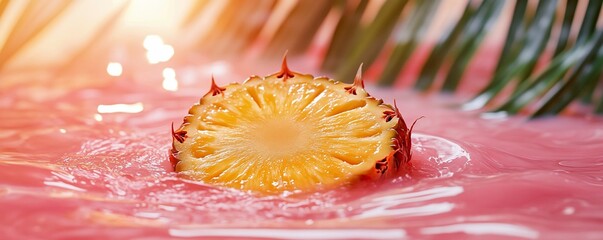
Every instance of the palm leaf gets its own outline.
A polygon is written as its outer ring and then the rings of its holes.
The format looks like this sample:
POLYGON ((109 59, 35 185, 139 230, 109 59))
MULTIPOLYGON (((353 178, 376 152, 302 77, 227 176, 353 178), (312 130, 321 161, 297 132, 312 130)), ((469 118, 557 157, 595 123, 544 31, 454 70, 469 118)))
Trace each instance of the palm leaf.
POLYGON ((573 74, 575 78, 584 66, 595 56, 603 41, 603 35, 600 34, 583 45, 577 46, 566 53, 559 55, 547 67, 541 74, 529 79, 518 86, 516 91, 506 103, 497 110, 500 111, 504 111, 513 114, 518 112, 523 107, 535 99, 549 89, 561 79, 570 68, 577 66, 573 74))
MULTIPOLYGON (((595 30, 596 26, 601 10, 603 4, 603 0, 590 0, 585 14, 582 23, 576 42, 577 45, 583 43, 586 39, 592 35, 595 30)), ((595 87, 592 84, 583 92, 581 100, 586 103, 590 103, 593 98, 593 95, 595 87)))
POLYGON ((443 91, 452 92, 456 90, 463 74, 469 62, 479 46, 486 33, 486 30, 490 28, 497 18, 505 3, 501 1, 484 1, 471 20, 468 24, 463 34, 463 39, 453 48, 458 50, 459 52, 448 73, 442 88, 443 91))
POLYGON ((515 77, 520 82, 527 78, 534 68, 538 59, 543 52, 550 35, 550 33, 554 19, 557 0, 551 0, 549 1, 540 1, 537 8, 534 19, 533 19, 522 40, 525 44, 513 62, 501 68, 499 72, 496 72, 489 85, 484 88, 476 97, 463 106, 467 110, 482 108, 487 104, 509 84, 515 77))
POLYGON ((429 89, 434 81, 435 77, 445 58, 448 52, 457 40, 465 27, 471 18, 475 13, 476 9, 472 1, 470 0, 467 4, 461 18, 453 25, 449 31, 442 35, 439 42, 435 46, 432 51, 422 69, 418 79, 415 83, 415 88, 419 90, 425 90, 429 89))
POLYGON ((2 16, 9 3, 9 0, 4 0, 0 1, 0 17, 2 16))
POLYGON ((301 54, 307 49, 322 23, 325 19, 330 10, 335 5, 333 0, 316 1, 312 0, 299 0, 285 20, 279 27, 272 40, 271 39, 270 47, 265 51, 265 55, 273 57, 280 57, 286 51, 293 55, 301 54), (302 21, 299 19, 305 19, 302 21))
MULTIPOLYGON (((369 0, 362 0, 353 7, 343 6, 343 12, 334 31, 328 48, 321 67, 323 71, 334 71, 340 63, 340 60, 344 58, 346 53, 352 45, 352 41, 349 41, 356 35, 360 28, 360 20, 367 7, 369 0)), ((351 5, 349 1, 344 1, 339 4, 351 5)))
POLYGON ((409 20, 402 23, 396 37, 396 46, 392 52, 390 57, 378 83, 383 86, 388 86, 393 84, 401 70, 417 46, 418 42, 421 40, 427 29, 428 22, 433 15, 440 2, 439 0, 435 0, 431 1, 419 1, 415 7, 416 9, 409 18, 409 20))
POLYGON ((527 0, 517 0, 515 4, 514 10, 511 22, 508 30, 506 39, 502 50, 496 66, 495 72, 500 72, 501 68, 507 65, 510 61, 517 53, 516 49, 518 49, 518 41, 521 37, 523 32, 525 29, 523 25, 525 17, 527 6, 527 0))
POLYGON ((554 52, 554 56, 556 56, 565 49, 568 43, 571 27, 573 22, 576 9, 578 1, 576 0, 567 0, 566 3, 565 12, 561 31, 559 35, 559 39, 556 47, 554 52))
MULTIPOLYGON (((68 8, 72 3, 71 1, 63 0, 59 0, 50 3, 34 1, 29 2, 24 11, 20 16, 10 32, 4 45, 0 50, 0 68, 11 58, 16 54, 33 39, 37 36, 68 8)), ((4 10, 5 6, 0 5, 0 9, 4 10)))
MULTIPOLYGON (((374 72, 380 86, 393 86, 420 48, 432 46, 424 62, 420 64, 414 88, 421 91, 429 90, 441 84, 444 92, 456 92, 482 45, 491 32, 491 27, 500 22, 499 14, 507 4, 513 5, 512 14, 504 40, 490 80, 462 109, 484 109, 488 106, 495 106, 494 110, 513 114, 525 112, 535 117, 559 114, 578 98, 587 104, 596 103, 595 112, 603 114, 603 96, 599 96, 595 90, 602 81, 603 55, 601 48, 601 29, 597 29, 603 1, 599 0, 580 1, 574 0, 540 0, 535 5, 526 0, 507 1, 469 0, 457 19, 445 19, 452 24, 436 36, 433 46, 427 33, 433 19, 443 18, 436 13, 447 1, 390 0, 380 1, 358 0, 342 0, 281 2, 274 0, 243 1, 231 0, 221 3, 212 21, 205 21, 214 24, 204 29, 201 37, 187 33, 197 26, 191 23, 206 20, 205 12, 217 3, 205 0, 192 2, 183 15, 180 28, 182 37, 194 38, 186 42, 195 43, 188 50, 215 58, 235 56, 259 50, 259 55, 271 58, 279 57, 288 49, 290 55, 302 55, 308 52, 321 29, 332 29, 323 56, 319 61, 322 71, 334 73, 339 80, 351 81, 360 62, 368 69, 377 61, 382 64, 374 72), (277 23, 274 16, 287 16, 277 23), (510 90, 510 95, 499 94, 505 89, 510 90), (555 22, 557 11, 563 18, 555 22), (532 112, 527 106, 536 106, 532 112), (587 7, 582 15, 582 5, 587 7), (537 69, 537 63, 544 63, 537 69)), ((36 39, 38 35, 59 18, 72 1, 60 1, 49 4, 32 1, 28 3, 14 25, 0 51, 0 67, 4 67, 11 59, 36 39)), ((70 58, 69 67, 92 54, 90 49, 98 48, 105 33, 117 28, 125 9, 112 14, 93 34, 93 40, 84 44, 85 48, 70 58)), ((15 1, 0 1, 0 18, 6 15, 6 11, 15 1)))
POLYGON ((603 48, 601 48, 601 37, 599 36, 598 51, 592 51, 583 62, 569 77, 567 81, 558 83, 558 86, 544 99, 543 103, 533 115, 533 117, 540 117, 542 116, 559 114, 564 109, 576 98, 590 86, 595 87, 603 69, 603 48), (584 62, 588 62, 590 59, 592 64, 584 64, 584 62), (586 88, 582 86, 587 86, 586 88))
POLYGON ((371 23, 371 24, 361 31, 357 37, 353 38, 352 48, 349 54, 344 57, 344 60, 339 69, 335 71, 337 78, 347 82, 352 82, 354 78, 355 72, 358 66, 362 63, 369 68, 381 51, 392 32, 402 11, 406 5, 407 0, 387 0, 381 7, 375 18, 371 23))

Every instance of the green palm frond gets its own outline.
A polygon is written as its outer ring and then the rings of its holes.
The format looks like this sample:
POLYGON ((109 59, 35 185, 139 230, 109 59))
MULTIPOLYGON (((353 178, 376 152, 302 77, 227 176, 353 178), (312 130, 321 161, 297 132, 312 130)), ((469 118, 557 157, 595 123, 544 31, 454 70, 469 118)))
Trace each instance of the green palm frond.
POLYGON ((340 1, 339 4, 343 5, 341 17, 340 17, 332 35, 330 43, 328 47, 327 52, 323 60, 321 68, 324 71, 334 71, 339 64, 339 61, 344 58, 352 45, 352 42, 350 36, 356 36, 360 26, 360 21, 366 9, 369 2, 368 0, 361 0, 356 4, 348 7, 349 4, 345 1, 340 1))
POLYGON ((402 69, 421 40, 427 29, 425 26, 433 16, 440 2, 439 0, 432 1, 420 1, 416 3, 417 5, 408 20, 403 22, 400 27, 397 34, 394 38, 396 45, 390 56, 378 82, 380 85, 385 86, 392 85, 398 77, 400 69, 402 69))
MULTIPOLYGON (((427 49, 426 61, 419 63, 417 79, 412 83, 416 91, 429 91, 456 92, 482 47, 491 47, 483 44, 491 35, 494 26, 507 25, 506 36, 497 36, 502 42, 495 52, 500 52, 486 86, 460 108, 465 109, 480 109, 511 114, 523 113, 536 117, 559 114, 575 101, 592 105, 596 113, 603 114, 603 93, 599 89, 603 88, 601 73, 603 69, 602 31, 600 17, 603 0, 541 0, 537 1, 519 0, 514 1, 468 0, 463 11, 453 17, 442 16, 438 13, 446 12, 450 2, 439 0, 389 0, 381 1, 359 0, 329 0, 321 1, 307 0, 289 1, 267 0, 246 1, 230 0, 204 0, 191 2, 180 23, 178 38, 189 38, 192 46, 178 46, 191 52, 198 52, 208 57, 227 58, 254 51, 267 58, 280 57, 287 49, 290 56, 305 56, 313 46, 313 41, 328 29, 329 40, 318 60, 321 70, 335 75, 338 79, 351 81, 360 63, 369 68, 380 86, 393 86, 415 59, 419 49, 427 49), (202 21, 207 13, 206 9, 219 9, 211 26, 205 26, 207 34, 195 35, 195 23, 202 21), (434 42, 426 40, 434 21, 446 17, 447 29, 438 31, 434 42), (500 18, 509 9, 510 18, 500 18), (281 22, 273 22, 283 16, 281 22)), ((8 35, 4 44, 0 43, 0 69, 13 57, 50 25, 70 5, 71 1, 59 1, 48 4, 31 0, 8 35)), ((102 33, 117 28, 125 7, 113 12, 95 33, 94 40, 83 44, 85 50, 109 41, 102 33)), ((92 53, 88 50, 77 52, 66 64, 67 68, 92 53)), ((0 0, 0 20, 6 12, 15 1, 0 0)))
POLYGON ((427 60, 423 66, 417 81, 415 83, 415 88, 424 91, 429 89, 433 83, 438 72, 446 58, 448 52, 452 47, 460 36, 463 30, 470 20, 475 14, 476 8, 472 1, 469 1, 466 6, 461 17, 455 24, 450 27, 450 30, 443 34, 438 42, 433 49, 427 60))
POLYGON ((362 29, 355 35, 350 37, 352 44, 346 54, 340 59, 341 63, 335 71, 337 79, 345 79, 351 82, 359 65, 362 63, 366 66, 370 66, 377 58, 384 46, 386 42, 390 37, 400 15, 407 4, 408 0, 387 0, 382 5, 374 19, 369 25, 362 29))
MULTIPOLYGON (((472 99, 462 106, 467 110, 478 109, 490 106, 493 111, 501 111, 511 115, 523 111, 531 112, 526 107, 535 102, 539 107, 531 113, 533 117, 558 114, 573 101, 581 96, 587 102, 596 97, 593 93, 601 79, 601 68, 598 61, 599 37, 595 33, 602 0, 590 0, 576 38, 572 39, 570 33, 575 16, 577 1, 571 0, 565 1, 565 11, 563 20, 557 25, 555 21, 556 11, 562 4, 555 0, 539 0, 535 10, 530 8, 527 0, 519 0, 514 3, 514 9, 504 45, 494 72, 488 84, 472 99), (554 28, 561 28, 552 57, 541 70, 535 72, 537 63, 545 56, 547 45, 553 42, 552 33, 554 28), (510 87, 514 88, 511 95, 499 106, 495 106, 494 100, 504 89, 510 87)), ((447 92, 455 92, 469 64, 491 26, 498 21, 498 14, 507 2, 501 1, 469 1, 463 13, 457 21, 450 26, 450 30, 443 33, 426 60, 415 83, 415 88, 422 91, 432 89, 440 72, 444 77, 441 90, 447 92)), ((408 57, 416 47, 412 44, 405 43, 396 45, 378 82, 385 86, 393 84, 408 57)), ((422 1, 411 5, 414 9, 410 18, 402 19, 404 27, 414 32, 419 32, 412 24, 417 17, 422 17, 424 6, 437 1, 422 1)), ((337 72, 339 76, 349 76, 353 64, 361 60, 343 62, 337 72)), ((429 27, 428 21, 424 19, 422 28, 429 27)), ((351 46, 355 51, 358 46, 351 46)), ((368 59, 369 66, 373 59, 368 59)))
POLYGON ((444 91, 452 92, 456 90, 462 76, 469 62, 475 53, 484 37, 486 30, 490 28, 498 16, 504 5, 503 1, 487 1, 482 3, 474 16, 468 24, 459 43, 452 48, 458 51, 457 52, 455 60, 449 70, 444 82, 442 89, 444 91))
POLYGON ((501 67, 496 71, 489 84, 473 99, 465 105, 465 109, 477 109, 483 107, 492 101, 512 80, 516 80, 521 83, 529 76, 535 67, 538 60, 544 50, 549 38, 554 19, 555 10, 557 2, 553 0, 549 1, 540 1, 534 17, 525 31, 518 40, 512 43, 510 54, 506 59, 501 58, 499 65, 501 67))

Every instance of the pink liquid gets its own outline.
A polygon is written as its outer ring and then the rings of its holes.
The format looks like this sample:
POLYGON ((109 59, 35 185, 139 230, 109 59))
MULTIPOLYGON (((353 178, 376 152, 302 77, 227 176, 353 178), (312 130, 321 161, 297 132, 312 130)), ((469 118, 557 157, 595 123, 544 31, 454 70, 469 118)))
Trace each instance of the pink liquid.
POLYGON ((261 196, 229 189, 222 189, 181 179, 172 171, 168 157, 171 138, 169 132, 171 122, 178 124, 188 109, 207 89, 206 81, 195 87, 170 93, 149 84, 116 84, 110 87, 74 90, 57 99, 38 102, 27 87, 3 90, 0 100, 0 239, 142 238, 147 237, 199 237, 301 239, 457 239, 461 238, 488 239, 603 239, 603 119, 566 117, 528 122, 522 118, 494 119, 481 118, 477 113, 461 112, 451 105, 452 99, 425 97, 409 92, 371 88, 374 95, 391 103, 394 97, 408 122, 425 115, 416 125, 411 171, 396 178, 373 183, 364 183, 320 193, 302 194, 289 193, 281 196, 261 196), (97 113, 97 105, 137 102, 138 113, 97 113))

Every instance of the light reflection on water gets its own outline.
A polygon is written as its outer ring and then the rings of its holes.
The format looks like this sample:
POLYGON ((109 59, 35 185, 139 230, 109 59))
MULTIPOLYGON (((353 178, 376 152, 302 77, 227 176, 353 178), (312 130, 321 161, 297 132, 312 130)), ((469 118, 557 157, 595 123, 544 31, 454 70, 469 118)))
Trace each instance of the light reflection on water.
POLYGON ((175 52, 174 47, 168 44, 165 44, 163 40, 160 36, 156 35, 147 35, 143 41, 143 47, 147 50, 146 55, 147 59, 150 64, 155 64, 169 61, 173 56, 175 52))
POLYGON ((162 73, 163 77, 162 86, 166 91, 177 91, 178 89, 178 82, 176 78, 176 73, 174 69, 172 68, 164 68, 163 72, 162 73))
POLYGON ((471 156, 467 150, 466 150, 460 145, 450 140, 441 137, 418 133, 413 134, 413 151, 416 158, 420 158, 422 164, 426 165, 422 167, 430 167, 437 171, 430 174, 438 177, 452 177, 456 173, 460 172, 471 164, 471 156))
POLYGON ((438 187, 414 192, 412 188, 405 189, 409 192, 396 194, 396 190, 385 192, 381 192, 384 196, 367 199, 361 202, 369 201, 367 203, 363 203, 359 206, 362 210, 359 214, 352 217, 354 219, 361 219, 383 217, 400 217, 421 216, 436 215, 452 211, 454 204, 449 202, 439 202, 417 206, 412 204, 427 202, 438 199, 456 196, 463 192, 462 186, 452 186, 450 187, 438 187))
POLYGON ((77 187, 60 181, 44 181, 43 183, 48 186, 56 187, 65 189, 70 190, 81 192, 85 192, 86 190, 82 188, 77 187))
POLYGON ((454 208, 454 204, 446 202, 429 204, 421 206, 415 207, 398 208, 388 207, 388 205, 395 205, 395 202, 389 202, 382 207, 366 209, 358 215, 354 216, 353 219, 362 219, 382 217, 403 217, 424 216, 435 215, 444 213, 449 212, 454 208))
MULTIPOLYGON (((548 123, 510 124, 508 120, 491 120, 449 112, 415 97, 407 97, 397 105, 409 113, 406 119, 415 119, 414 113, 428 116, 416 125, 411 171, 397 178, 365 186, 338 189, 317 194, 266 197, 228 189, 222 189, 181 179, 173 173, 167 157, 170 142, 169 127, 171 122, 180 120, 191 103, 198 101, 199 90, 171 95, 162 88, 140 91, 134 86, 129 90, 91 96, 75 93, 56 103, 69 107, 60 111, 52 107, 34 105, 24 109, 0 109, 0 212, 8 214, 0 217, 5 229, 0 235, 46 237, 81 238, 83 231, 91 234, 105 232, 119 235, 123 229, 137 233, 126 237, 198 237, 308 239, 377 239, 475 237, 553 238, 557 233, 579 237, 603 235, 600 225, 603 206, 600 183, 595 184, 591 176, 602 176, 603 168, 600 164, 603 146, 600 133, 603 127, 596 123, 574 119, 567 120, 574 129, 556 128, 548 123), (31 223, 38 223, 39 231, 31 232, 31 223), (580 144, 572 144, 574 139, 581 139, 580 144), (124 117, 116 120, 113 114, 124 117), (141 99, 133 104, 131 99, 141 99)), ((405 96, 398 92, 375 93, 379 96, 405 96)))
POLYGON ((431 235, 454 233, 462 233, 474 235, 496 235, 503 236, 516 237, 530 239, 536 239, 540 236, 539 232, 532 229, 528 227, 513 224, 497 223, 468 223, 464 224, 455 224, 443 226, 431 227, 427 227, 420 230, 422 234, 431 235))
POLYGON ((144 105, 141 101, 136 103, 130 104, 114 104, 106 105, 104 104, 98 105, 97 109, 98 113, 139 113, 143 111, 144 109, 144 105))
POLYGON ((378 206, 382 206, 385 204, 402 204, 415 202, 419 202, 441 198, 455 196, 460 194, 463 192, 463 188, 460 186, 452 186, 448 187, 437 187, 424 190, 420 191, 415 191, 411 188, 405 193, 397 194, 393 191, 389 192, 384 192, 385 196, 380 197, 372 198, 369 203, 363 205, 363 208, 370 208, 378 206))
POLYGON ((300 240, 304 239, 308 240, 319 239, 404 239, 407 233, 401 229, 383 229, 379 230, 369 229, 322 229, 318 230, 314 229, 291 229, 287 230, 281 229, 245 229, 227 228, 223 229, 213 228, 211 229, 169 229, 169 235, 176 237, 214 237, 233 238, 237 237, 244 238, 262 238, 300 240))
POLYGON ((121 76, 123 72, 123 68, 121 64, 117 62, 109 62, 106 70, 109 75, 115 77, 121 76))

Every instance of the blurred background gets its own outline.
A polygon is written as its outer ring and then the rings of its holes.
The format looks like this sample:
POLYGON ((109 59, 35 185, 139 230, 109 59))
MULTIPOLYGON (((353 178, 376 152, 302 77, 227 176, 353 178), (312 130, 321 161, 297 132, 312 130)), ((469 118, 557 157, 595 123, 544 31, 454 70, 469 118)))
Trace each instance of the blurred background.
POLYGON ((603 106, 601 70, 603 66, 601 0, 532 0, 502 1, 477 0, 425 1, 403 0, 190 0, 171 1, 165 0, 62 0, 48 1, 26 0, 0 0, 0 93, 21 88, 35 89, 40 98, 56 96, 69 89, 112 86, 116 84, 138 84, 161 87, 166 91, 174 91, 191 86, 207 85, 212 72, 222 82, 241 81, 250 74, 265 75, 277 71, 280 59, 287 51, 293 70, 328 76, 349 83, 359 65, 363 62, 368 82, 385 87, 411 88, 423 92, 461 93, 468 102, 459 108, 468 110, 486 108, 491 111, 508 114, 525 113, 536 117, 561 113, 569 106, 579 104, 599 113, 603 112, 603 106))

